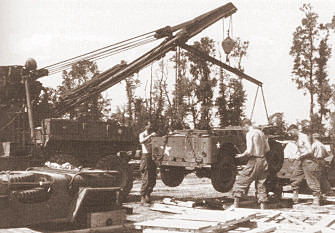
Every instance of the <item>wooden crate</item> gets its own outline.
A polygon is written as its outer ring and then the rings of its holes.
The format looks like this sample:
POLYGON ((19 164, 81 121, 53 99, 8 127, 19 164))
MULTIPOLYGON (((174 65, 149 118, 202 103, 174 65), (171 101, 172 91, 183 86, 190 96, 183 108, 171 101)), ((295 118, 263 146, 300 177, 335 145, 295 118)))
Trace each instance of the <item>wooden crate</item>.
POLYGON ((87 217, 87 227, 92 228, 108 226, 117 225, 125 223, 126 219, 126 210, 124 209, 120 209, 118 210, 107 211, 101 212, 89 213, 87 217))

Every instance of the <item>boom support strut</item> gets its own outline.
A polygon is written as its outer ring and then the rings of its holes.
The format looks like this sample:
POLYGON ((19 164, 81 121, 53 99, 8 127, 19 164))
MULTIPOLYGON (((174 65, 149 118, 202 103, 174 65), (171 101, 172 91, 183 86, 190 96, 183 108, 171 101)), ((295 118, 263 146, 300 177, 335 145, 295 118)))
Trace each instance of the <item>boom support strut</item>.
POLYGON ((244 79, 249 81, 257 85, 258 86, 262 86, 263 83, 258 80, 253 78, 246 74, 242 72, 237 69, 230 66, 211 56, 210 56, 203 52, 189 45, 185 44, 182 44, 179 46, 186 50, 203 59, 221 67, 224 69, 229 71, 244 79))

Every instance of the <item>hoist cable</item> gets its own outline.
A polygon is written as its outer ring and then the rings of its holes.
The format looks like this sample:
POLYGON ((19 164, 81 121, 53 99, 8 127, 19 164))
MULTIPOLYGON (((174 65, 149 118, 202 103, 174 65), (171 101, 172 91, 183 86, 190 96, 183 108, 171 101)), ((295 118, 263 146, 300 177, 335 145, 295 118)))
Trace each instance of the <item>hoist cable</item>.
POLYGON ((231 38, 233 38, 233 27, 232 16, 230 16, 230 24, 229 22, 230 26, 229 24, 229 29, 231 33, 231 38))
MULTIPOLYGON (((98 54, 87 59, 85 60, 94 61, 108 57, 125 51, 130 49, 135 48, 142 45, 155 41, 155 39, 150 39, 152 40, 143 41, 139 43, 127 46, 113 51, 110 51, 107 53, 98 54)), ((74 64, 68 64, 70 65, 66 65, 59 67, 58 67, 49 71, 49 75, 50 74, 56 73, 70 68, 74 64)))
POLYGON ((261 85, 261 91, 263 99, 264 109, 265 107, 266 116, 269 124, 270 121, 267 108, 264 94, 263 88, 261 85))
MULTIPOLYGON (((149 40, 142 41, 135 44, 129 45, 125 47, 120 48, 116 50, 110 51, 107 53, 96 54, 95 56, 92 56, 88 59, 85 60, 93 61, 101 59, 118 53, 134 48, 151 42, 155 41, 155 39, 147 39, 149 40)), ((49 70, 49 74, 53 74, 67 69, 69 68, 74 64, 68 64, 70 65, 66 65, 62 66, 52 69, 49 70)))
POLYGON ((91 53, 90 55, 82 56, 69 62, 56 65, 52 67, 48 68, 49 70, 59 68, 57 67, 61 67, 70 66, 76 62, 80 61, 81 60, 89 60, 90 58, 99 54, 106 53, 116 49, 121 48, 128 45, 132 44, 136 42, 137 44, 140 40, 141 41, 147 40, 146 39, 151 37, 152 36, 138 40, 132 41, 134 42, 125 43, 125 44, 114 47, 107 50, 102 51, 98 53, 91 53))
POLYGON ((90 60, 91 58, 101 54, 104 54, 109 52, 113 52, 113 50, 117 50, 121 48, 126 47, 130 45, 139 43, 145 41, 149 40, 147 39, 153 40, 155 39, 151 36, 150 36, 143 38, 116 46, 109 47, 109 49, 105 49, 98 52, 92 52, 88 54, 90 55, 86 55, 76 56, 78 57, 69 61, 61 63, 57 63, 57 65, 49 66, 48 70, 50 71, 53 70, 61 68, 68 67, 72 66, 75 62, 77 62, 81 60, 90 60))
MULTIPOLYGON (((131 44, 127 46, 123 46, 117 49, 115 49, 108 51, 104 51, 103 53, 95 54, 89 57, 83 58, 83 60, 95 61, 98 60, 117 54, 133 48, 139 47, 139 46, 150 43, 156 40, 155 38, 148 39, 144 40, 138 42, 134 44, 131 44)), ((74 63, 71 63, 67 64, 62 65, 64 66, 60 66, 50 69, 49 70, 49 74, 53 74, 71 68, 71 67, 73 64, 74 63)), ((74 61, 76 62, 80 61, 79 59, 78 61, 74 61)))
POLYGON ((258 94, 259 88, 259 86, 257 86, 257 88, 255 98, 253 103, 252 112, 251 113, 250 120, 252 120, 254 112, 255 107, 258 94))
POLYGON ((97 49, 92 51, 75 57, 69 59, 63 60, 65 61, 58 62, 54 64, 43 67, 43 69, 48 69, 65 63, 70 62, 76 59, 79 59, 85 56, 89 56, 91 54, 96 53, 100 51, 108 49, 117 45, 120 45, 125 43, 142 37, 147 36, 146 39, 147 38, 155 35, 152 34, 154 33, 156 31, 151 31, 153 32, 146 33, 129 39, 119 42, 116 43, 108 46, 102 47, 104 48, 97 49), (148 36, 150 34, 151 34, 153 35, 148 36))

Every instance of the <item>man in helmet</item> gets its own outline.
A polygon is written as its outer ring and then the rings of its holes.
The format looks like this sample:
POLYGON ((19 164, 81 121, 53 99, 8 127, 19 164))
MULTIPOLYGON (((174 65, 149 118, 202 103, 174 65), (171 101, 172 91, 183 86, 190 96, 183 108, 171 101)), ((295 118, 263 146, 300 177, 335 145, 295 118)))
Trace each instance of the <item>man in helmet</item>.
POLYGON ((151 200, 150 201, 150 196, 156 183, 156 178, 157 174, 156 172, 157 168, 156 165, 152 159, 152 150, 151 137, 156 135, 156 133, 151 131, 153 130, 152 129, 151 122, 147 122, 145 129, 139 136, 139 142, 141 143, 142 149, 142 156, 140 166, 140 170, 142 173, 142 184, 140 193, 141 195, 141 201, 142 205, 146 205, 150 204, 151 200))
POLYGON ((247 148, 244 153, 236 155, 238 159, 247 155, 249 159, 246 167, 242 171, 239 177, 236 181, 233 188, 234 203, 234 207, 239 208, 239 200, 249 187, 254 180, 256 188, 258 201, 262 209, 265 209, 265 204, 268 200, 265 184, 266 180, 268 176, 269 170, 268 164, 265 156, 270 150, 269 144, 267 139, 263 132, 253 127, 251 121, 248 119, 244 119, 242 122, 242 126, 245 131, 247 131, 246 140, 247 148))

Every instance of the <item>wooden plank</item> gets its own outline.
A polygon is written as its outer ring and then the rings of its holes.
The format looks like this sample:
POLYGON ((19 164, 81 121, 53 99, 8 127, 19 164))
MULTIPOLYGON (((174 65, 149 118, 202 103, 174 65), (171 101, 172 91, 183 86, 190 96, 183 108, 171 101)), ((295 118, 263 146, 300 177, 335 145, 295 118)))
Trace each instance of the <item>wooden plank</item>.
POLYGON ((289 223, 275 223, 269 222, 271 223, 257 223, 257 226, 261 228, 266 227, 271 227, 276 226, 276 232, 280 230, 284 231, 285 232, 306 232, 306 230, 303 226, 291 224, 289 223))
POLYGON ((40 231, 38 231, 27 228, 10 228, 6 229, 0 229, 0 232, 3 233, 43 233, 40 231))
POLYGON ((324 216, 320 221, 313 226, 314 227, 330 227, 333 223, 334 225, 335 220, 335 216, 324 216))
POLYGON ((175 214, 182 213, 188 211, 193 208, 176 206, 161 204, 157 203, 153 203, 155 204, 149 209, 156 211, 171 213, 177 213, 175 214))
MULTIPOLYGON (((303 194, 299 194, 299 199, 311 199, 311 200, 313 199, 313 195, 303 194)), ((293 197, 293 193, 283 193, 282 196, 282 198, 291 198, 293 197)), ((325 196, 325 200, 332 202, 335 202, 335 197, 333 196, 325 196)))
POLYGON ((258 221, 263 222, 267 222, 271 221, 275 219, 281 215, 281 212, 280 211, 276 211, 272 213, 271 213, 258 221))
POLYGON ((229 212, 231 213, 226 213, 226 215, 218 215, 198 214, 184 214, 178 215, 168 216, 165 218, 172 219, 179 219, 195 221, 199 221, 216 222, 218 225, 220 229, 228 226, 238 224, 244 222, 250 221, 252 219, 256 217, 256 214, 245 214, 243 215, 239 214, 239 215, 229 212))
POLYGON ((77 230, 73 230, 54 232, 57 233, 118 233, 122 231, 123 230, 130 229, 134 229, 134 225, 133 223, 129 223, 127 224, 123 224, 112 226, 103 227, 91 228, 81 229, 77 230))
POLYGON ((172 198, 164 198, 162 202, 164 203, 162 204, 172 205, 176 206, 187 207, 192 208, 196 206, 196 203, 192 201, 187 201, 187 202, 176 200, 172 198))
POLYGON ((302 226, 307 229, 312 227, 311 225, 304 222, 296 218, 284 213, 281 213, 281 217, 282 216, 288 220, 292 222, 302 226))
POLYGON ((188 231, 191 230, 198 230, 198 231, 211 228, 216 226, 219 224, 216 222, 196 221, 189 220, 173 219, 169 219, 166 218, 162 219, 158 219, 150 220, 138 223, 135 223, 136 226, 141 226, 143 230, 146 229, 159 229, 173 231, 178 231, 182 232, 186 230, 188 231))
POLYGON ((244 232, 246 233, 266 233, 275 231, 277 229, 276 226, 266 226, 268 227, 263 227, 254 229, 247 231, 244 232))
POLYGON ((293 205, 293 209, 308 211, 311 211, 319 213, 328 213, 335 214, 335 207, 334 205, 316 206, 315 206, 310 203, 300 203, 302 204, 297 204, 293 205))

